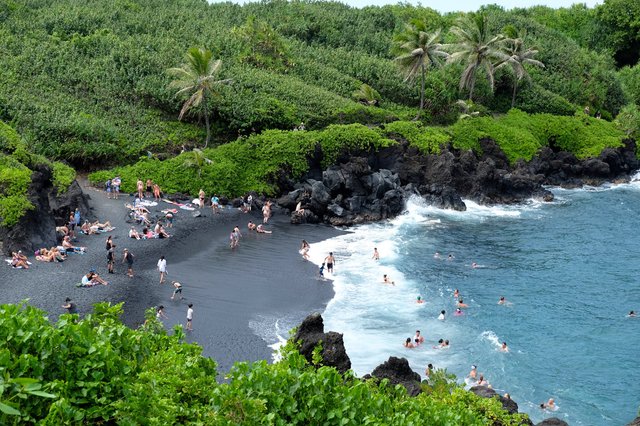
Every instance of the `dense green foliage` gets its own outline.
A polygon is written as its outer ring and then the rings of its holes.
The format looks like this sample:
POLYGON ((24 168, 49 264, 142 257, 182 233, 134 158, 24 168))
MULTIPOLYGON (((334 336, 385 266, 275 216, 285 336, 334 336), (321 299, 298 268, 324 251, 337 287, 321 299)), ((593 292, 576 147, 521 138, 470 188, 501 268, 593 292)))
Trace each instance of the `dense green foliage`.
POLYGON ((187 152, 165 161, 154 159, 145 159, 134 165, 94 173, 89 176, 91 182, 101 185, 108 179, 119 174, 123 181, 122 187, 124 191, 134 192, 136 180, 150 178, 162 185, 162 190, 169 193, 181 191, 196 195, 201 187, 209 194, 216 193, 231 196, 239 196, 251 190, 271 195, 275 194, 277 178, 283 172, 290 178, 298 178, 309 169, 308 160, 318 146, 323 154, 322 163, 325 167, 335 162, 339 156, 351 152, 363 152, 374 151, 394 143, 376 131, 359 124, 329 126, 321 131, 291 131, 271 130, 210 149, 199 152, 187 152))
MULTIPOLYGON (((428 8, 401 5, 355 9, 339 3, 268 1, 240 6, 230 3, 209 4, 200 0, 118 0, 74 2, 70 0, 12 2, 0 1, 1 32, 0 119, 13 124, 37 153, 84 168, 129 163, 150 152, 165 157, 180 151, 181 147, 204 146, 206 119, 211 118, 212 141, 223 142, 268 129, 290 129, 304 121, 307 128, 316 130, 332 124, 377 124, 414 117, 420 102, 420 84, 405 82, 390 49, 392 40, 412 19, 427 23, 426 32, 441 28, 446 43, 456 42, 450 31, 460 14, 442 15, 428 8), (233 79, 233 84, 220 90, 220 96, 211 102, 212 115, 190 114, 183 123, 177 120, 183 101, 169 85, 172 79, 165 70, 179 66, 189 48, 209 49, 224 65, 220 70, 220 79, 233 79), (364 106, 350 96, 365 83, 380 94, 379 107, 364 106)), ((495 6, 485 8, 487 37, 499 35, 507 25, 527 31, 529 42, 540 50, 536 58, 546 65, 546 69, 529 69, 531 82, 522 82, 515 104, 527 112, 571 115, 589 105, 593 113, 600 109, 604 118, 613 118, 631 97, 622 88, 610 51, 591 51, 598 28, 609 24, 624 1, 608 0, 595 10, 577 6, 567 9, 530 8, 507 11, 495 6)), ((450 125, 457 117, 455 103, 463 95, 456 86, 465 68, 460 65, 431 70, 424 78, 424 121, 450 125)), ((496 72, 496 91, 480 76, 474 88, 474 100, 498 112, 508 111, 513 84, 509 69, 496 72)), ((614 22, 616 46, 629 50, 637 38, 635 11, 625 22, 614 22)))
POLYGON ((119 174, 123 181, 123 191, 134 192, 136 180, 150 178, 160 183, 164 192, 185 192, 196 195, 201 187, 209 194, 215 193, 230 196, 238 196, 251 191, 273 195, 277 192, 277 183, 280 176, 296 180, 309 170, 309 160, 320 150, 323 168, 335 163, 337 159, 351 154, 375 151, 401 141, 406 141, 424 154, 438 154, 442 146, 450 143, 456 148, 481 152, 479 140, 492 139, 498 144, 513 164, 519 159, 530 160, 542 146, 551 146, 572 152, 580 159, 598 156, 605 147, 621 147, 626 128, 618 126, 614 123, 577 113, 573 116, 556 116, 549 114, 529 114, 515 109, 497 118, 481 117, 466 119, 444 127, 427 126, 417 121, 397 121, 372 129, 359 124, 343 125, 332 125, 321 131, 292 131, 270 130, 210 149, 188 152, 164 161, 146 158, 133 165, 93 173, 88 177, 94 185, 102 186, 105 181, 119 174))
POLYGON ((97 304, 93 312, 80 320, 77 315, 62 315, 53 325, 41 310, 23 305, 0 305, 0 423, 5 424, 195 424, 240 425, 308 424, 351 425, 370 424, 411 425, 416 424, 517 425, 526 415, 510 415, 502 410, 499 401, 480 398, 463 390, 451 380, 451 376, 439 370, 423 385, 424 393, 417 397, 409 397, 402 386, 392 386, 386 381, 362 381, 349 372, 343 376, 333 368, 309 364, 297 351, 294 343, 289 342, 282 352, 282 360, 272 365, 262 361, 251 364, 237 363, 229 374, 226 383, 216 383, 216 362, 201 355, 201 347, 183 342, 184 334, 178 326, 170 336, 156 319, 152 308, 147 314, 148 320, 138 329, 129 329, 120 322, 121 305, 97 304))

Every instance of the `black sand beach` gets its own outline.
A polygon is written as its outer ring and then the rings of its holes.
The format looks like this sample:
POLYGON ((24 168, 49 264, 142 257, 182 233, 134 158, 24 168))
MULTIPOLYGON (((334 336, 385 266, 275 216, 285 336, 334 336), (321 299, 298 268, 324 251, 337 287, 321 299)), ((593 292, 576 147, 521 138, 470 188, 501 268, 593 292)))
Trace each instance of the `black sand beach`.
MULTIPOLYGON (((173 227, 166 230, 174 236, 167 239, 137 240, 129 238, 125 202, 133 202, 133 197, 124 194, 119 200, 107 199, 103 193, 87 186, 82 182, 83 189, 91 198, 90 203, 94 216, 102 221, 109 220, 116 229, 112 232, 89 236, 79 235, 76 244, 87 247, 87 254, 73 254, 63 263, 38 262, 32 252, 27 254, 32 264, 29 270, 16 270, 5 264, 0 267, 0 303, 16 303, 28 299, 30 304, 48 312, 52 320, 65 311, 61 306, 67 296, 73 299, 81 315, 91 311, 93 304, 102 301, 114 303, 124 302, 123 321, 133 328, 144 322, 144 311, 150 307, 164 305, 168 319, 164 320, 167 330, 186 321, 187 303, 194 303, 193 332, 189 333, 188 340, 199 343, 204 349, 204 354, 217 360, 220 373, 225 373, 235 361, 271 360, 272 350, 267 346, 277 342, 277 335, 287 338, 289 329, 298 324, 311 312, 322 311, 333 295, 332 282, 317 280, 317 266, 302 259, 298 252, 301 240, 316 242, 338 235, 339 230, 324 226, 291 226, 287 216, 275 213, 267 227, 273 234, 247 233, 247 221, 261 222, 261 212, 245 214, 230 208, 214 216, 210 208, 202 209, 203 216, 195 219, 190 212, 179 209, 173 227), (111 284, 88 288, 75 287, 84 274, 93 268, 111 284), (108 235, 112 235, 118 257, 114 274, 107 274, 105 242, 108 235), (121 263, 123 248, 127 248, 135 255, 134 278, 127 278, 125 264, 121 263), (234 225, 239 225, 243 235, 238 249, 230 250, 228 237, 234 225), (156 266, 160 255, 167 257, 168 280, 161 286, 156 266), (171 279, 183 283, 183 300, 170 300, 173 289, 171 279)), ((162 202, 150 209, 153 214, 161 215, 160 210, 176 206, 162 202)))

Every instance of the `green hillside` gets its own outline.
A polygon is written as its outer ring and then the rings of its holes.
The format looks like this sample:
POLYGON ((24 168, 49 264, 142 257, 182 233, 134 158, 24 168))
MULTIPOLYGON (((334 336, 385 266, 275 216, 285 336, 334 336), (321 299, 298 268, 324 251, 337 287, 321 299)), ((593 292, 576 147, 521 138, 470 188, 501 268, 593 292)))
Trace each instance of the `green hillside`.
MULTIPOLYGON (((268 129, 290 130, 303 121, 308 129, 319 129, 331 124, 373 124, 415 117, 420 97, 419 82, 406 83, 392 51, 392 40, 412 18, 424 20, 428 32, 442 27, 443 43, 455 43, 450 28, 458 23, 459 14, 442 15, 430 9, 402 5, 356 9, 337 3, 271 1, 240 6, 229 3, 212 4, 199 0, 163 0, 0 1, 0 64, 0 118, 18 130, 35 152, 86 169, 129 163, 150 152, 161 156, 202 144, 206 133, 202 115, 196 110, 177 121, 184 98, 176 97, 167 69, 182 65, 186 51, 193 47, 211 49, 214 58, 221 58, 220 78, 233 80, 212 101, 210 115, 214 144, 268 129), (377 107, 365 106, 351 95, 365 83, 380 94, 377 107)), ((527 33, 527 44, 538 48, 537 58, 546 68, 528 67, 530 78, 521 80, 515 106, 527 112, 570 115, 588 105, 592 114, 599 110, 603 118, 612 120, 629 101, 638 101, 638 72, 631 68, 618 73, 613 52, 585 43, 579 27, 596 34, 601 13, 584 8, 554 10, 543 8, 508 11, 488 6, 488 32, 499 35, 508 26, 527 33)), ((458 118, 457 100, 469 94, 457 86, 465 64, 460 63, 427 70, 425 85, 425 111, 422 118, 427 124, 451 124, 458 118)), ((494 92, 480 70, 473 99, 493 113, 505 113, 510 107, 513 77, 508 66, 496 70, 494 92)), ((597 10, 609 10, 609 1, 597 10)))

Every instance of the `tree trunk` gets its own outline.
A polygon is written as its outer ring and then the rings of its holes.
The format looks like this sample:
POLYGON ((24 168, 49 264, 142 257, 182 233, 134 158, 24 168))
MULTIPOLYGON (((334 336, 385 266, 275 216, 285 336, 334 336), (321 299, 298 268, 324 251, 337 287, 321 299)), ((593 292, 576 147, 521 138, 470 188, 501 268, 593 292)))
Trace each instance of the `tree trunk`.
POLYGON ((206 149, 210 140, 210 129, 209 114, 207 106, 205 101, 204 109, 205 115, 205 119, 206 129, 207 133, 205 143, 203 149, 206 149))
POLYGON ((422 111, 423 113, 424 105, 425 81, 425 70, 424 61, 421 65, 421 83, 420 102, 420 106, 418 114, 416 118, 416 119, 420 118, 422 111))
POLYGON ((518 81, 517 77, 514 82, 513 92, 512 97, 511 108, 514 108, 515 104, 516 94, 518 82, 518 81))
POLYGON ((475 83, 475 70, 474 73, 472 76, 470 88, 469 97, 469 101, 473 101, 473 94, 475 83))

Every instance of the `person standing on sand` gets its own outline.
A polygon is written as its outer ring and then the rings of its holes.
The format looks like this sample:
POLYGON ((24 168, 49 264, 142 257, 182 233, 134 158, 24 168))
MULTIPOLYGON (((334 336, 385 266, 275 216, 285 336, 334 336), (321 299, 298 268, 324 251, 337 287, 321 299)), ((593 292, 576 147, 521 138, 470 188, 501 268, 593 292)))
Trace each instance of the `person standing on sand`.
POLYGON ((137 195, 140 200, 143 200, 144 196, 144 184, 142 180, 138 178, 137 183, 137 195))
POLYGON ((302 242, 301 247, 299 251, 302 256, 305 260, 309 260, 309 254, 308 254, 310 247, 309 243, 305 240, 303 238, 302 242))
POLYGON ((165 257, 161 256, 159 260, 158 259, 157 267, 160 274, 160 284, 163 284, 164 282, 165 277, 166 273, 166 267, 167 263, 165 257))
POLYGON ((129 252, 127 248, 125 248, 123 252, 123 256, 122 263, 127 262, 128 269, 127 271, 127 275, 131 278, 133 278, 133 268, 134 258, 133 254, 129 252))
POLYGON ((187 320, 186 329, 187 331, 191 331, 193 330, 192 326, 193 312, 193 304, 191 303, 188 304, 187 315, 187 320))
POLYGON ((205 193, 203 189, 201 188, 199 191, 199 207, 202 209, 204 207, 205 203, 205 193))
POLYGON ((271 202, 268 200, 267 200, 264 205, 262 209, 263 215, 263 222, 264 224, 268 223, 271 213, 271 202))
POLYGON ((327 269, 328 272, 333 273, 333 266, 335 262, 335 259, 333 255, 333 252, 330 252, 328 256, 325 259, 325 261, 327 269))
POLYGON ((121 178, 118 176, 116 176, 112 181, 113 192, 114 194, 114 198, 117 199, 119 198, 120 189, 121 185, 121 178))
POLYGON ((152 191, 153 183, 151 179, 147 179, 146 183, 146 187, 145 196, 150 198, 152 195, 152 191))
POLYGON ((107 249, 108 273, 113 274, 114 274, 115 253, 115 249, 116 245, 112 243, 111 244, 107 246, 110 248, 107 249))
POLYGON ((153 194, 155 201, 160 201, 161 197, 161 190, 160 186, 156 183, 153 183, 152 188, 153 194))

